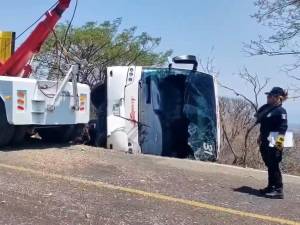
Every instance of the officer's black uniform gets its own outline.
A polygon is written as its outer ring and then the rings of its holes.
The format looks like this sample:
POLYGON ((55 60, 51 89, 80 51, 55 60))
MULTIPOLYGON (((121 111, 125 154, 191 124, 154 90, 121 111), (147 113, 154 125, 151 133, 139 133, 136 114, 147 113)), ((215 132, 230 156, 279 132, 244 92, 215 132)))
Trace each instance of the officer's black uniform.
POLYGON ((258 121, 261 125, 260 129, 261 141, 260 149, 263 160, 268 169, 268 187, 274 187, 277 189, 283 189, 282 177, 279 165, 282 159, 282 152, 274 147, 269 147, 269 143, 268 138, 271 132, 277 132, 281 135, 285 135, 288 127, 287 122, 287 113, 285 109, 281 105, 277 106, 271 106, 267 104, 263 106, 258 110, 258 115, 260 115, 259 121, 258 121))

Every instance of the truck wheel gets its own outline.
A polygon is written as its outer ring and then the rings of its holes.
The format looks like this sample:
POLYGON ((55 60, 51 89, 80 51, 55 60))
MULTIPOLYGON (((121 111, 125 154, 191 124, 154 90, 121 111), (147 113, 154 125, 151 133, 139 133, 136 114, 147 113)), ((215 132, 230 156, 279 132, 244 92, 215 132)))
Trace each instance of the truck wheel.
POLYGON ((73 129, 72 138, 71 136, 70 141, 72 141, 73 144, 87 144, 91 142, 91 137, 90 137, 88 125, 80 124, 78 124, 74 126, 74 131, 73 129))
POLYGON ((13 137, 14 133, 14 126, 9 124, 7 120, 6 112, 4 104, 2 100, 0 100, 0 130, 1 128, 0 137, 0 148, 8 145, 11 141, 13 137))

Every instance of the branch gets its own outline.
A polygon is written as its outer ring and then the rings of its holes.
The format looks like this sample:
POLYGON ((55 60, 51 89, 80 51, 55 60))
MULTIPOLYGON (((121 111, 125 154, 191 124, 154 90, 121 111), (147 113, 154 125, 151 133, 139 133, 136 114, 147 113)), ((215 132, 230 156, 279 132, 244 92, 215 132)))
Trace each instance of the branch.
POLYGON ((300 99, 300 96, 291 96, 293 97, 288 97, 288 99, 293 99, 291 100, 300 99))
POLYGON ((245 100, 257 111, 257 107, 253 102, 252 100, 251 100, 247 97, 241 93, 238 92, 234 90, 234 89, 224 85, 219 82, 218 83, 221 87, 231 91, 232 92, 237 96, 239 96, 243 98, 245 100))
POLYGON ((290 77, 299 81, 300 81, 300 77, 294 76, 295 75, 290 75, 290 77))

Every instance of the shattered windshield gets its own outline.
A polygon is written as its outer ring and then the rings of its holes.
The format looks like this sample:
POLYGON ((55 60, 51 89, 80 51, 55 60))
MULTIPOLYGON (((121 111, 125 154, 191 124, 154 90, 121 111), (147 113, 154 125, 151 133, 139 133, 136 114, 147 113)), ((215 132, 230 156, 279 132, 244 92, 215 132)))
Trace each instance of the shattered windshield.
POLYGON ((144 153, 183 158, 193 158, 198 160, 215 161, 217 157, 217 141, 218 137, 217 126, 216 101, 214 84, 214 80, 212 76, 207 74, 188 70, 174 69, 150 69, 144 69, 140 85, 140 122, 145 125, 140 127, 140 144, 144 153))

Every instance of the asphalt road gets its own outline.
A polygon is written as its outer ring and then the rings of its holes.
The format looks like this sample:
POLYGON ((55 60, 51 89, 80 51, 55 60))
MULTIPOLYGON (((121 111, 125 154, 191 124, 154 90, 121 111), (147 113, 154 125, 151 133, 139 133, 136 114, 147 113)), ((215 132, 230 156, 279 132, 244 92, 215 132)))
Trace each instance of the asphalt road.
POLYGON ((284 176, 285 188, 285 200, 268 199, 258 195, 257 189, 266 186, 266 172, 225 166, 210 163, 137 155, 130 155, 122 153, 79 146, 51 148, 37 146, 28 151, 28 145, 26 150, 0 152, 0 224, 68 224, 135 225, 139 224, 150 225, 228 224, 232 225, 249 224, 300 224, 300 177, 284 176))

